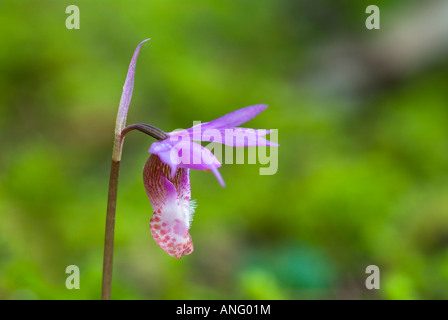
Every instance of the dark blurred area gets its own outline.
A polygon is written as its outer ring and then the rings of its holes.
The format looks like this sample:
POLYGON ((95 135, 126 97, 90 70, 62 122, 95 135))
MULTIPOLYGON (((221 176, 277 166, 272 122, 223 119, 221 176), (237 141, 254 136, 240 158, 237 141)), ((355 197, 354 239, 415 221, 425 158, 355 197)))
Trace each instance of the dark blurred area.
POLYGON ((143 46, 137 63, 134 93, 126 123, 144 122, 168 131, 192 126, 192 120, 208 121, 242 107, 263 103, 270 107, 244 126, 254 128, 279 129, 278 172, 274 175, 259 175, 260 164, 225 164, 219 169, 227 185, 222 189, 211 173, 191 172, 192 196, 198 204, 190 232, 196 251, 178 261, 164 253, 152 239, 149 228, 151 206, 143 188, 142 171, 152 139, 136 132, 128 135, 124 146, 117 205, 113 299, 448 299, 448 148, 448 1, 315 1, 309 0, 175 1, 31 1, 1 0, 0 7, 0 299, 100 299, 107 189, 116 113, 131 56, 138 43, 147 38, 153 39, 143 46), (381 30, 366 30, 366 6, 376 3, 381 11, 381 30), (366 266, 377 265, 381 271, 381 289, 366 290, 366 266), (65 267, 76 264, 80 270, 80 290, 67 290, 65 267), (80 30, 67 30, 65 23, 68 5, 80 7, 80 30))

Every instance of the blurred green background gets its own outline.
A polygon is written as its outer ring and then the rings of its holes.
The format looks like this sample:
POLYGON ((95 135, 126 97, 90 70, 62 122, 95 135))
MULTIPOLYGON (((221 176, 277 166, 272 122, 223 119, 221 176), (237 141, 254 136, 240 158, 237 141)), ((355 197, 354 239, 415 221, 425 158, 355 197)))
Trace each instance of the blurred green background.
POLYGON ((448 89, 448 34, 446 1, 336 1, 295 0, 187 1, 183 0, 125 1, 23 1, 1 0, 0 7, 0 299, 100 299, 102 259, 108 181, 115 119, 126 73, 134 49, 142 39, 153 38, 142 48, 137 65, 134 92, 127 123, 146 122, 167 131, 191 126, 193 120, 208 121, 239 108, 264 102, 269 108, 244 126, 255 128, 279 129, 278 172, 270 176, 259 176, 260 165, 223 165, 220 171, 228 186, 221 188, 212 173, 191 172, 192 196, 198 203, 191 231, 195 252, 177 261, 158 248, 149 231, 151 207, 142 184, 142 170, 152 139, 139 133, 128 134, 124 148, 118 195, 113 299, 448 299, 448 285, 448 89), (365 26, 367 4, 377 4, 381 10, 381 29, 368 31, 365 26), (366 290, 366 266, 377 265, 381 271, 381 289, 366 290), (65 7, 74 4, 80 8, 80 30, 67 30, 65 7), (65 268, 73 264, 80 268, 80 290, 67 290, 65 268))

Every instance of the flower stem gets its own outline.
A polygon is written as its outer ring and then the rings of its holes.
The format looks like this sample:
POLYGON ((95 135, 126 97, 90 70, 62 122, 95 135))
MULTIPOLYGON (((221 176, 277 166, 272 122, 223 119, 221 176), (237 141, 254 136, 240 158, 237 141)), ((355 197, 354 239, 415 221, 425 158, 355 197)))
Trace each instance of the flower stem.
POLYGON ((104 251, 103 264, 102 293, 102 300, 111 300, 111 290, 113 266, 114 234, 115 225, 116 205, 120 163, 124 138, 127 133, 133 130, 137 130, 153 137, 158 140, 162 140, 168 137, 166 133, 155 127, 141 123, 127 126, 122 130, 120 134, 116 134, 114 142, 110 175, 107 208, 104 251))
POLYGON ((133 130, 137 130, 142 132, 153 137, 158 140, 163 140, 167 138, 168 137, 166 133, 159 129, 153 126, 143 123, 138 123, 136 124, 130 125, 124 128, 121 134, 123 138, 128 132, 129 132, 133 130))
POLYGON ((120 161, 112 160, 110 175, 106 219, 105 240, 104 251, 103 266, 102 299, 105 300, 110 300, 111 296, 111 289, 113 265, 114 234, 117 193, 118 182, 120 161))

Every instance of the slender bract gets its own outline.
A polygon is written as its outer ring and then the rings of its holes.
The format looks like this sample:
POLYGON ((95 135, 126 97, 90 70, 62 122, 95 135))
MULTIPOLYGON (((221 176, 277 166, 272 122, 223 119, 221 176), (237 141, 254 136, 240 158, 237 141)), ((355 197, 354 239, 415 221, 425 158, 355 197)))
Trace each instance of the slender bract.
POLYGON ((139 44, 136 48, 130 63, 121 98, 117 115, 115 129, 115 134, 113 150, 112 160, 117 161, 121 161, 122 145, 122 130, 125 128, 127 115, 132 96, 134 85, 135 68, 140 49, 144 42, 145 43, 151 39, 146 39, 139 44))

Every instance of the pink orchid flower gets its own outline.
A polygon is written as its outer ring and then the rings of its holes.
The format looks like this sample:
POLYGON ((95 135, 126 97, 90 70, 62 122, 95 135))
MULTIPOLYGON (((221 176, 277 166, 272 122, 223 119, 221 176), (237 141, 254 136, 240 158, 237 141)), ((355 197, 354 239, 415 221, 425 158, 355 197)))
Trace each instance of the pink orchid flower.
POLYGON ((162 249, 170 255, 177 258, 190 254, 193 250, 193 246, 189 232, 194 211, 196 207, 196 202, 190 200, 191 194, 189 170, 193 169, 209 171, 213 172, 221 185, 224 186, 224 182, 218 170, 221 164, 211 151, 192 140, 211 141, 222 143, 236 147, 259 146, 279 146, 261 137, 271 132, 267 130, 258 130, 235 127, 251 119, 265 109, 266 105, 256 105, 237 110, 213 121, 198 125, 186 130, 168 133, 168 138, 152 143, 149 150, 151 154, 144 167, 143 178, 146 191, 153 208, 154 213, 150 221, 150 227, 153 238, 162 249), (183 154, 179 159, 179 153, 183 154))
POLYGON ((150 221, 150 227, 151 233, 157 244, 170 255, 178 259, 193 252, 193 246, 189 232, 193 215, 196 205, 191 199, 190 176, 190 169, 212 171, 222 186, 224 186, 224 182, 218 170, 221 164, 210 150, 193 141, 211 141, 225 144, 234 147, 263 146, 279 146, 263 138, 270 130, 259 130, 237 127, 253 118, 268 107, 264 105, 255 105, 234 111, 215 120, 197 125, 185 130, 165 133, 158 129, 147 125, 133 125, 125 128, 126 119, 133 91, 136 61, 142 44, 150 39, 147 39, 139 44, 135 51, 130 64, 124 87, 117 118, 113 160, 118 163, 120 161, 123 138, 131 127, 148 133, 148 130, 156 130, 159 141, 152 143, 149 150, 151 154, 144 167, 143 174, 144 187, 151 203, 154 213, 150 221))

